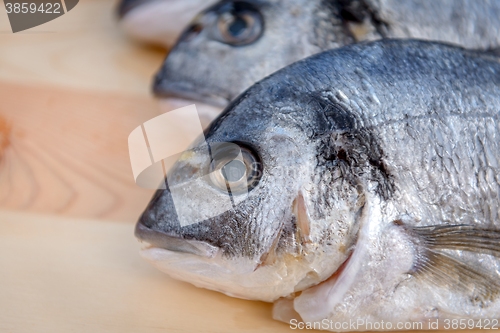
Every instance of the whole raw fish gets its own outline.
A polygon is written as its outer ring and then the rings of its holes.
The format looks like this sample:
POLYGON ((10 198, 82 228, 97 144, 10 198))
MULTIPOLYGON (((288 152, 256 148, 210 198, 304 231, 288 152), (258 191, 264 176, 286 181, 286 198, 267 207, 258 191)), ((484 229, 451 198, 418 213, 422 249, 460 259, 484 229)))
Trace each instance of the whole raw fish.
POLYGON ((500 306, 500 61, 494 56, 443 44, 411 40, 383 40, 375 42, 356 44, 318 54, 288 66, 251 87, 234 101, 206 132, 206 140, 183 154, 168 176, 168 188, 157 192, 136 226, 136 236, 146 244, 141 254, 159 268, 174 277, 237 297, 275 302, 274 317, 291 323, 341 323, 319 328, 339 331, 372 329, 367 322, 385 323, 384 329, 403 329, 397 323, 410 322, 428 325, 429 320, 438 320, 443 329, 452 318, 498 320, 500 306), (366 325, 341 326, 353 320, 366 325))

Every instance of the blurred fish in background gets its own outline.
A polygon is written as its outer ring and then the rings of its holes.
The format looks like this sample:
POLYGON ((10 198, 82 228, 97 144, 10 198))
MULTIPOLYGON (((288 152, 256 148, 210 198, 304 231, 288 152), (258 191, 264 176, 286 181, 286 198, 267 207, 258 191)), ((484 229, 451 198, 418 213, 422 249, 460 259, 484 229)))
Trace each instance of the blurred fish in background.
POLYGON ((172 105, 179 107, 195 102, 206 122, 216 117, 227 104, 255 82, 289 64, 321 51, 359 42, 388 38, 413 38, 451 43, 472 49, 490 50, 500 47, 500 1, 450 0, 429 1, 407 0, 307 0, 228 1, 224 0, 204 10, 191 21, 170 52, 155 78, 153 87, 155 95, 172 105))
MULTIPOLYGON (((218 1, 214 0, 123 0, 118 4, 117 11, 120 24, 123 30, 133 39, 147 44, 151 44, 163 47, 167 49, 173 46, 185 28, 199 12, 209 7, 218 1)), ((202 124, 205 128, 210 122, 214 118, 220 113, 220 107, 215 107, 211 105, 196 102, 199 111, 202 124)), ((171 98, 159 100, 161 110, 164 112, 179 108, 194 103, 184 99, 171 98)), ((185 129, 190 130, 187 126, 185 129)))

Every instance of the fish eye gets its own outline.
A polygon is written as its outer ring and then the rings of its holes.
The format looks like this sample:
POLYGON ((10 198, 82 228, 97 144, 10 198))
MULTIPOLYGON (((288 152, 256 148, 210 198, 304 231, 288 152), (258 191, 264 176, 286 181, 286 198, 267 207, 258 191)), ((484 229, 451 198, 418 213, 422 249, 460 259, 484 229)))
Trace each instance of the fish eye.
POLYGON ((247 45, 257 40, 262 35, 263 29, 263 19, 261 14, 255 7, 248 3, 241 1, 236 1, 234 2, 225 3, 218 11, 219 14, 216 26, 218 31, 217 36, 220 41, 227 44, 236 46, 247 45))
POLYGON ((220 190, 234 194, 239 194, 248 192, 258 184, 261 174, 261 164, 252 150, 244 146, 241 146, 234 143, 224 143, 217 145, 215 149, 212 146, 212 160, 210 166, 210 179, 213 185, 220 190))
POLYGON ((243 161, 236 160, 232 160, 227 163, 220 169, 221 173, 224 178, 226 182, 237 182, 242 180, 246 173, 246 166, 243 161))

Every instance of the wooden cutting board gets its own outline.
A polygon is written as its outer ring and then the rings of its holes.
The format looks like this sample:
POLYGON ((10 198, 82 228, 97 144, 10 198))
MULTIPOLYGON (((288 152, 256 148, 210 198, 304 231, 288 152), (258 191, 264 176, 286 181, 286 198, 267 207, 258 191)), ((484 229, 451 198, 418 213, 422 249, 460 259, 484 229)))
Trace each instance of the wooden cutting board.
POLYGON ((229 332, 291 332, 289 326, 271 319, 271 304, 234 299, 219 293, 197 288, 189 284, 174 280, 155 269, 139 257, 139 243, 133 238, 133 225, 113 222, 76 219, 5 211, 0 213, 0 332, 48 332, 115 332, 119 333, 176 332, 229 332))
MULTIPOLYGON (((82 0, 72 11, 53 21, 27 31, 14 34, 10 32, 5 11, 0 8, 0 208, 79 217, 102 218, 135 223, 154 191, 138 187, 134 182, 128 152, 127 137, 135 127, 167 110, 168 106, 161 108, 149 92, 152 78, 167 52, 132 42, 121 33, 114 14, 115 3, 111 1, 82 0)), ((182 147, 190 144, 181 132, 176 141, 165 144, 182 147)))

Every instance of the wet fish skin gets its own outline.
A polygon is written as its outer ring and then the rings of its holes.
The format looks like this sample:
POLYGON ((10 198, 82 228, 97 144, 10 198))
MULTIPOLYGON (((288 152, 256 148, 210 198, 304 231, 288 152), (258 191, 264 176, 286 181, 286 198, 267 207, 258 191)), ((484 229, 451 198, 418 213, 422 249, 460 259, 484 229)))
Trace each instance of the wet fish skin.
POLYGON ((271 0, 257 1, 249 0, 245 2, 222 1, 197 16, 168 55, 162 67, 156 75, 153 86, 154 94, 160 97, 179 97, 211 104, 222 108, 252 84, 286 65, 321 51, 363 41, 377 40, 383 38, 414 38, 447 42, 473 49, 487 49, 500 47, 500 1, 450 0, 428 1, 406 0, 363 0, 359 1, 329 0, 271 0), (213 37, 220 29, 218 23, 228 11, 221 11, 222 7, 234 3, 249 3, 263 16, 262 36, 252 43, 241 45, 232 45, 213 37), (196 26, 196 33, 188 33, 196 26))
MULTIPOLYGON (((310 322, 328 319, 338 322, 360 319, 395 323, 407 321, 427 323, 429 318, 496 318, 500 312, 500 177, 500 61, 493 56, 437 43, 407 40, 385 40, 364 44, 357 44, 325 52, 290 65, 251 87, 235 100, 207 131, 207 143, 234 142, 251 147, 262 163, 262 176, 259 183, 235 209, 197 224, 179 227, 169 190, 157 192, 138 224, 173 237, 206 243, 219 249, 217 255, 211 258, 156 248, 146 248, 141 254, 162 270, 175 277, 234 296, 275 302, 274 318, 288 322, 292 317, 310 322)), ((205 167, 194 157, 186 157, 172 172, 188 179, 193 169, 205 167)), ((184 203, 197 208, 203 199, 194 193, 186 193, 184 203)), ((204 189, 214 196, 221 195, 207 182, 204 189)))

